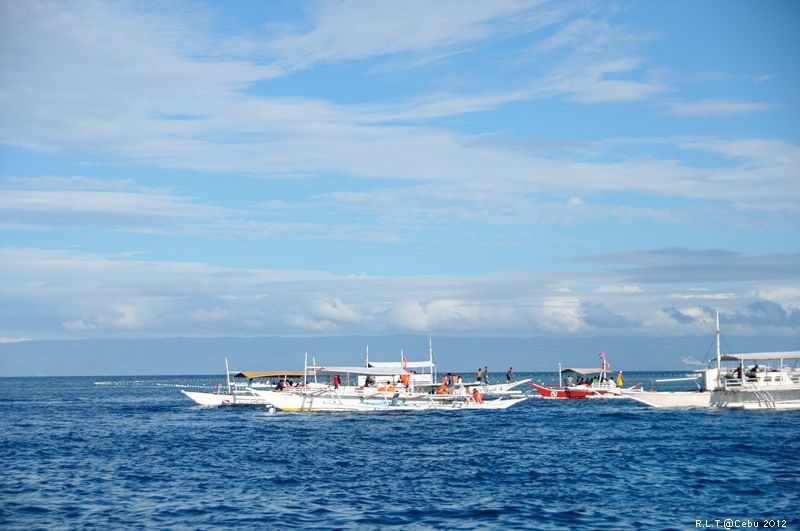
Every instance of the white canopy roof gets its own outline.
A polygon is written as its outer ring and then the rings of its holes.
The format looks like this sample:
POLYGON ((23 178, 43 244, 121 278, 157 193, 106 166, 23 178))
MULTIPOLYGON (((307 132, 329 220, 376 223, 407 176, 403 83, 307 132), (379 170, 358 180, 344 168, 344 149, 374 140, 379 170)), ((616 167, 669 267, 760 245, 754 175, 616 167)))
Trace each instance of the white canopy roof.
POLYGON ((741 361, 769 360, 792 359, 800 359, 800 351, 789 351, 785 352, 771 352, 755 353, 733 354, 726 354, 721 356, 721 361, 741 361))
MULTIPOLYGON (((371 361, 368 363, 370 367, 376 367, 398 369, 403 370, 403 362, 375 362, 371 361)), ((414 368, 430 368, 435 367, 435 364, 429 361, 410 361, 405 364, 405 369, 414 368)))
POLYGON ((402 366, 395 368, 373 367, 341 366, 339 367, 322 367, 316 370, 317 374, 351 374, 377 376, 389 376, 405 374, 407 373, 402 368, 402 366))

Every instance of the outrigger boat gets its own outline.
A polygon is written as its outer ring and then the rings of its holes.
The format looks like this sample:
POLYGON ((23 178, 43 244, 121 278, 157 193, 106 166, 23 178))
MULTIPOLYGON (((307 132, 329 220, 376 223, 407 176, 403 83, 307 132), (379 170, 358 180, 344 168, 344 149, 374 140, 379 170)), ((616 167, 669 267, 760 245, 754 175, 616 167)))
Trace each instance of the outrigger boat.
POLYGON ((366 367, 320 367, 315 363, 310 367, 307 362, 302 386, 272 391, 253 390, 255 394, 275 408, 288 412, 340 412, 402 410, 457 409, 504 409, 528 397, 523 396, 514 398, 502 397, 484 400, 480 393, 468 393, 465 387, 453 388, 453 393, 439 394, 431 392, 436 372, 431 350, 429 361, 407 362, 401 351, 401 362, 370 362, 368 350, 366 367), (334 385, 320 383, 319 377, 334 377, 334 385))
POLYGON ((225 361, 226 369, 226 385, 217 384, 214 392, 204 392, 181 390, 183 394, 201 406, 223 406, 234 405, 257 406, 270 406, 269 402, 257 393, 260 388, 273 387, 277 383, 286 387, 291 387, 290 379, 295 379, 304 377, 304 372, 281 371, 263 372, 239 372, 233 375, 228 367, 228 361, 226 357, 225 361))
POLYGON ((600 368, 562 368, 559 363, 559 382, 563 382, 563 385, 549 386, 528 382, 527 385, 534 388, 544 399, 585 399, 608 398, 623 398, 624 396, 621 391, 622 385, 622 373, 615 375, 611 372, 609 363, 605 358, 605 353, 601 352, 600 357, 602 361, 600 368), (562 375, 566 373, 566 378, 562 375))
POLYGON ((800 351, 731 354, 721 355, 720 349, 719 317, 717 313, 716 328, 716 363, 712 360, 707 368, 699 372, 699 390, 691 391, 659 392, 655 391, 630 393, 625 390, 624 394, 651 407, 660 408, 712 408, 769 409, 800 409, 800 371, 796 366, 800 358, 800 351), (783 364, 790 360, 795 360, 795 367, 788 367, 783 364), (735 366, 723 367, 721 362, 736 362, 735 366), (755 364, 749 369, 745 366, 750 363, 755 364), (759 364, 772 361, 765 367, 759 364))
MULTIPOLYGON (((401 385, 389 385, 377 387, 367 385, 357 386, 341 386, 337 388, 330 386, 322 388, 292 388, 282 391, 253 391, 259 396, 276 408, 286 412, 348 412, 400 410, 463 409, 505 409, 529 397, 499 398, 484 401, 479 395, 468 393, 462 386, 463 394, 440 394, 412 391, 401 385)), ((381 377, 398 376, 395 374, 388 374, 384 369, 349 367, 320 367, 315 373, 319 375, 341 374, 345 372, 351 377, 381 377)))

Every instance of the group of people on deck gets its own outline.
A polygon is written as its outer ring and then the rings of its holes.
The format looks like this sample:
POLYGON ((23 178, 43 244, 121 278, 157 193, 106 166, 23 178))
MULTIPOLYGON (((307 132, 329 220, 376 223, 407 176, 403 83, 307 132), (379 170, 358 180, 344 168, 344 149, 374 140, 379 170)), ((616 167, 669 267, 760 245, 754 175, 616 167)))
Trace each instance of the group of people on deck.
POLYGON ((282 379, 278 381, 274 390, 277 391, 282 391, 287 388, 299 387, 303 387, 303 383, 296 381, 291 381, 282 379))
POLYGON ((608 378, 604 375, 600 377, 597 376, 584 378, 583 376, 579 377, 577 383, 572 376, 568 375, 564 380, 565 387, 574 387, 578 386, 589 387, 600 385, 609 385, 613 387, 617 385, 613 378, 608 378))
MULTIPOLYGON (((476 381, 485 385, 488 385, 488 380, 489 374, 488 367, 484 367, 483 371, 479 368, 476 372, 476 381)), ((507 384, 511 384, 511 380, 514 375, 512 366, 510 367, 506 374, 507 384)))
MULTIPOLYGON (((778 370, 771 367, 765 369, 760 367, 758 363, 756 362, 753 367, 748 370, 744 375, 750 378, 758 378, 758 372, 774 372, 778 370)), ((724 376, 728 379, 736 378, 742 380, 743 379, 743 366, 739 364, 733 373, 729 373, 724 376)))
POLYGON ((481 403, 483 396, 476 387, 471 393, 463 386, 461 376, 450 373, 447 373, 447 375, 441 377, 441 385, 439 385, 435 391, 435 394, 442 394, 446 395, 453 394, 466 397, 471 396, 476 403, 481 403))
POLYGON ((441 384, 436 390, 436 394, 453 394, 452 391, 456 384, 461 384, 461 377, 458 375, 454 375, 451 373, 447 373, 447 375, 441 377, 441 384))
POLYGON ((410 392, 414 393, 414 382, 413 377, 417 374, 415 370, 410 370, 408 373, 402 374, 396 380, 392 379, 391 380, 383 379, 379 381, 373 376, 367 375, 364 380, 363 387, 377 386, 378 391, 382 391, 386 390, 391 391, 406 389, 410 392))

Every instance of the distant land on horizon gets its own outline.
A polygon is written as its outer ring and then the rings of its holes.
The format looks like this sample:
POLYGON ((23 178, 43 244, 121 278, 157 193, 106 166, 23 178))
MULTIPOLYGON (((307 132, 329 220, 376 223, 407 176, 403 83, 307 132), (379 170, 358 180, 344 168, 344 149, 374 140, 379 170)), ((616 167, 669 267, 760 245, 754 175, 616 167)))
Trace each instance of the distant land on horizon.
MULTIPOLYGON (((224 374, 226 357, 231 370, 302 370, 305 353, 320 365, 363 365, 367 346, 372 361, 399 359, 402 351, 407 359, 415 361, 429 358, 428 336, 407 334, 378 336, 286 337, 248 337, 125 339, 40 340, 0 344, 0 376, 128 376, 224 374)), ((715 356, 714 334, 708 336, 668 337, 541 337, 519 338, 459 337, 432 337, 434 359, 440 371, 467 373, 488 365, 490 373, 500 374, 512 367, 518 372, 537 372, 557 370, 558 365, 588 367, 599 365, 599 352, 605 352, 613 371, 682 371, 701 367, 700 363, 715 356)), ((721 352, 730 353, 800 350, 800 339, 788 337, 776 337, 766 340, 762 337, 740 336, 727 337, 723 334, 721 352)))

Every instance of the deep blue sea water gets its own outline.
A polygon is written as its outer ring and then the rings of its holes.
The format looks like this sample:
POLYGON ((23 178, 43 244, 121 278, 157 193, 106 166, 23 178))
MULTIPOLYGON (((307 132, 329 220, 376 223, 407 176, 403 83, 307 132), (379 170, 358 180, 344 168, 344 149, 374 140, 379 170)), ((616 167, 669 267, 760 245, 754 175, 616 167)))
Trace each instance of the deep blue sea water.
POLYGON ((529 400, 504 411, 398 411, 350 414, 270 414, 265 408, 198 408, 178 391, 181 385, 206 385, 218 378, 174 377, 126 377, 0 378, 0 478, 0 529, 502 529, 673 529, 724 529, 725 519, 763 529, 765 520, 785 521, 785 529, 800 529, 800 412, 750 412, 730 410, 653 410, 630 400, 564 401, 529 400))

